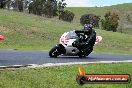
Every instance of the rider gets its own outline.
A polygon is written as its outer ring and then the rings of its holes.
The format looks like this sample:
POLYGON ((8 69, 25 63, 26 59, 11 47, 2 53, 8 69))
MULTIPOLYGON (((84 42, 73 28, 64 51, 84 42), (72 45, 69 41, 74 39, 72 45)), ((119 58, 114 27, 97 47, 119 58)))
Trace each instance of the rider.
POLYGON ((84 56, 91 53, 93 49, 94 43, 95 45, 96 38, 96 34, 95 30, 94 30, 92 25, 90 24, 86 24, 85 23, 84 28, 85 29, 77 30, 74 32, 78 35, 79 39, 74 42, 73 41, 73 45, 72 43, 73 47, 75 47, 79 49, 80 53, 78 54, 83 55, 84 55, 84 56))

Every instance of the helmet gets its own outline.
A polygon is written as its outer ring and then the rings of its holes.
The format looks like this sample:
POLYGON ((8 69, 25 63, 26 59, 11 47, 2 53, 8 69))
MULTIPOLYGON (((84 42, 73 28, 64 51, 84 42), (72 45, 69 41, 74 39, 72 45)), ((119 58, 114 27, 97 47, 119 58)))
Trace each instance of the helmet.
POLYGON ((92 26, 91 24, 85 24, 84 26, 84 30, 88 30, 91 31, 93 27, 92 26))

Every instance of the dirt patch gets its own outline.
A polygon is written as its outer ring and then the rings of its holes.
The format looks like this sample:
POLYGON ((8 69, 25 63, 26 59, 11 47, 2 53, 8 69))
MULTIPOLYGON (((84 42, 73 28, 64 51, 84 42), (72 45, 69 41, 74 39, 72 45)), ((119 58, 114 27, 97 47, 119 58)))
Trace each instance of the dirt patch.
POLYGON ((10 33, 10 30, 7 28, 3 26, 0 26, 0 34, 3 33, 10 33))

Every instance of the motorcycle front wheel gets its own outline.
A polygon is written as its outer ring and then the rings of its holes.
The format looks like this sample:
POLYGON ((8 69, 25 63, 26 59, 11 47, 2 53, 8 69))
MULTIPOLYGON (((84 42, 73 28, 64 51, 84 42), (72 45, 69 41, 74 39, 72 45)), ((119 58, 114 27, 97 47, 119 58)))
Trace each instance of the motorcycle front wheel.
POLYGON ((49 56, 52 58, 57 58, 59 52, 56 46, 52 48, 49 52, 49 56))

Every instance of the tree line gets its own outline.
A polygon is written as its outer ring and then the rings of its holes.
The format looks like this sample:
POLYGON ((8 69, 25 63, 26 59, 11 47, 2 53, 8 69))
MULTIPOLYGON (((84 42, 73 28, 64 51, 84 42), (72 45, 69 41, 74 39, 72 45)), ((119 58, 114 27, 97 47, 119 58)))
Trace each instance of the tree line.
POLYGON ((22 12, 26 10, 28 10, 28 13, 31 14, 31 13, 36 15, 48 17, 49 18, 57 16, 59 17, 59 20, 64 20, 70 22, 74 19, 75 14, 73 12, 63 9, 65 8, 67 4, 63 2, 66 0, 62 0, 58 2, 56 1, 58 0, 0 0, 0 8, 3 9, 12 9, 17 11, 22 12))
MULTIPOLYGON (((0 0, 0 8, 3 9, 12 9, 17 11, 22 12, 25 10, 28 10, 28 13, 31 14, 31 13, 37 15, 46 17, 51 18, 57 16, 58 16, 59 20, 62 20, 70 22, 73 21, 75 14, 73 12, 66 10, 65 9, 65 8, 67 4, 64 1, 66 0, 61 0, 57 2, 57 0, 0 0)), ((80 19, 80 23, 83 25, 89 23, 93 25, 94 27, 99 28, 99 22, 101 22, 101 28, 105 30, 110 31, 116 32, 117 30, 119 18, 117 13, 113 12, 114 13, 110 12, 108 12, 104 15, 104 19, 101 19, 100 21, 100 16, 98 16, 94 14, 86 14, 82 15, 80 19)), ((130 16, 128 16, 128 20, 130 20, 130 16)))

